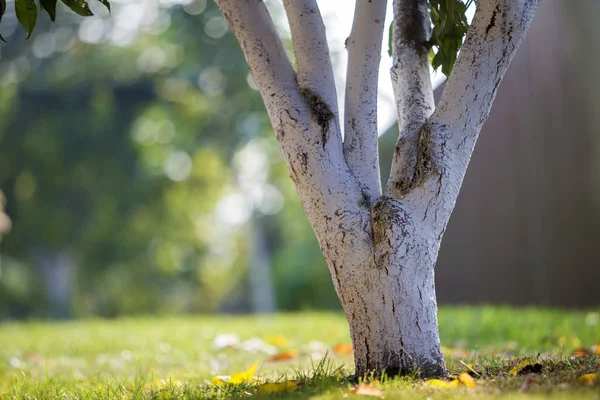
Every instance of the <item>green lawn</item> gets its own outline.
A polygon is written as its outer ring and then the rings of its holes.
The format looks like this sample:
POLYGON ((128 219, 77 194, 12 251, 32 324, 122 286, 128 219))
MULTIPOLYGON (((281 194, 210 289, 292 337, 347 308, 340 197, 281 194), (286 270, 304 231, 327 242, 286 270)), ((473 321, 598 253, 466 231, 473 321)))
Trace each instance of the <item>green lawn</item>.
MULTIPOLYGON (((47 323, 0 323, 0 391, 2 400, 17 398, 95 399, 100 398, 133 399, 223 399, 257 396, 257 380, 246 384, 217 387, 210 383, 212 376, 243 372, 257 360, 259 364, 256 374, 260 381, 299 380, 300 388, 288 396, 292 398, 324 399, 353 397, 351 383, 347 378, 353 371, 351 356, 331 353, 335 345, 350 343, 344 315, 306 313, 261 317, 215 317, 211 316, 144 318, 47 323), (287 352, 290 360, 269 361, 272 352, 287 352)), ((421 380, 413 378, 394 379, 372 384, 387 398, 431 399, 458 398, 513 398, 600 399, 600 382, 585 384, 577 378, 589 373, 600 373, 600 355, 574 357, 571 353, 580 347, 595 351, 600 341, 600 320, 597 312, 496 308, 446 308, 440 310, 441 336, 449 368, 454 375, 467 371, 466 363, 473 366, 476 388, 436 389, 421 380), (543 373, 529 376, 512 376, 507 373, 524 357, 538 357, 543 373), (523 393, 518 390, 528 378, 530 382, 523 393)))

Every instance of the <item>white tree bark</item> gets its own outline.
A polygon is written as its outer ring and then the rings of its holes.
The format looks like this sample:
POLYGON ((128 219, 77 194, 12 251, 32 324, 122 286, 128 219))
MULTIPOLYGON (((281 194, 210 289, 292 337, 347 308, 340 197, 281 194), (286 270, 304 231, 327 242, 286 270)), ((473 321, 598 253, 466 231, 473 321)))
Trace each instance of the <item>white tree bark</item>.
POLYGON ((381 180, 379 167, 378 146, 377 115, 377 104, 379 68, 387 0, 378 0, 366 1, 358 0, 356 5, 352 30, 346 41, 346 47, 348 51, 348 61, 345 100, 345 120, 344 153, 349 167, 373 202, 381 195, 381 180))
POLYGON ((418 370, 424 376, 443 376, 447 374, 440 348, 434 282, 434 267, 443 234, 453 208, 478 134, 487 117, 499 83, 525 33, 540 0, 479 0, 475 17, 437 110, 434 106, 427 59, 430 31, 426 0, 394 0, 394 66, 392 76, 400 122, 400 134, 390 177, 382 196, 377 169, 375 102, 377 79, 369 76, 369 69, 377 64, 385 0, 357 0, 354 26, 348 43, 350 52, 347 106, 346 142, 342 144, 335 89, 323 23, 315 0, 284 0, 299 70, 295 74, 264 5, 260 0, 216 0, 241 45, 252 74, 265 102, 278 142, 299 195, 329 267, 336 290, 348 319, 355 355, 356 375, 361 376, 369 372, 394 374, 418 370))

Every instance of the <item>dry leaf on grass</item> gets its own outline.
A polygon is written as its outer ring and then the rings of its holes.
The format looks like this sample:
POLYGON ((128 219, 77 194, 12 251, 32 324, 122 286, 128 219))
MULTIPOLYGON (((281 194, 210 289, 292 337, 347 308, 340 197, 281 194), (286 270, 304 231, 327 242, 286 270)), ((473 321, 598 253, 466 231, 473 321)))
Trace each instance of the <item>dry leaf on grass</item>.
POLYGON ((590 349, 582 348, 580 348, 573 351, 572 354, 573 357, 579 358, 592 355, 595 354, 593 353, 595 352, 590 349))
POLYGON ((342 344, 338 344, 336 345, 332 348, 332 352, 337 355, 352 355, 353 353, 353 349, 351 344, 343 343, 342 344))
POLYGON ((284 361, 293 359, 297 357, 301 353, 297 350, 289 350, 291 351, 282 352, 274 355, 270 357, 267 361, 275 362, 278 361, 284 361))
POLYGON ((469 373, 463 372, 465 373, 461 373, 458 379, 460 383, 469 388, 475 388, 476 384, 474 380, 469 373))
POLYGON ((577 379, 582 383, 588 385, 593 385, 596 383, 600 382, 600 374, 598 373, 590 373, 581 376, 577 379))
POLYGON ((531 389, 532 386, 538 383, 537 382, 532 376, 527 376, 524 380, 519 390, 519 392, 526 392, 531 389))
POLYGON ((451 381, 447 381, 439 379, 430 379, 425 382, 426 385, 437 389, 444 389, 442 390, 457 388, 459 384, 459 380, 455 379, 451 381))
POLYGON ((212 378, 211 383, 216 386, 224 386, 225 384, 238 385, 250 382, 254 375, 258 365, 259 361, 257 360, 249 369, 243 372, 237 372, 229 376, 216 376, 212 378))
POLYGON ((287 346, 288 342, 287 338, 283 335, 275 335, 271 336, 268 336, 265 340, 266 343, 273 345, 280 348, 287 346))
POLYGON ((282 382, 269 383, 269 382, 258 385, 257 389, 258 391, 258 395, 267 395, 281 393, 286 393, 294 391, 299 388, 299 382, 295 381, 286 381, 282 382))
POLYGON ((542 373, 542 365, 537 359, 533 358, 529 358, 522 361, 509 371, 509 375, 517 376, 518 375, 523 375, 531 373, 542 373))
POLYGON ((354 389, 352 389, 351 393, 359 395, 377 397, 383 398, 383 392, 379 389, 375 387, 370 384, 363 384, 365 383, 357 385, 354 389))

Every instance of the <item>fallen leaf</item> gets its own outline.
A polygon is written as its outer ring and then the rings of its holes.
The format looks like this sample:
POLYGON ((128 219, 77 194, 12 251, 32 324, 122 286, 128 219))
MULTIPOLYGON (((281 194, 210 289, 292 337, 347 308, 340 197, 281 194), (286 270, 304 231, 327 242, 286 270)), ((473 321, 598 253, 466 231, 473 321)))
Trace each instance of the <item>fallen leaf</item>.
POLYGON ((518 364, 512 369, 509 371, 509 375, 517 376, 518 375, 522 375, 530 373, 542 373, 542 364, 538 362, 538 360, 534 358, 530 358, 524 360, 518 364))
POLYGON ((468 370, 468 373, 472 376, 482 377, 480 376, 482 375, 473 368, 473 364, 468 364, 463 361, 464 360, 459 360, 461 364, 465 366, 468 370))
POLYGON ((231 377, 229 376, 214 376, 211 380, 211 384, 214 386, 223 386, 229 381, 231 377))
POLYGON ((383 392, 379 389, 369 384, 364 384, 364 383, 356 386, 351 392, 351 393, 359 395, 368 396, 378 397, 383 398, 383 392))
POLYGON ((582 383, 588 385, 592 385, 598 382, 600 382, 600 374, 598 373, 590 373, 583 375, 577 379, 582 383))
POLYGON ((459 380, 455 379, 451 381, 447 381, 438 379, 430 379, 425 382, 426 385, 433 387, 437 389, 448 389, 457 388, 459 383, 459 380))
POLYGON ((533 385, 537 383, 537 382, 533 377, 529 376, 527 376, 524 380, 519 390, 519 392, 527 392, 533 385))
POLYGON ((241 343, 240 348, 245 351, 253 353, 263 353, 271 355, 276 354, 278 350, 276 347, 265 342, 261 338, 253 337, 241 343))
POLYGON ((343 343, 342 344, 338 344, 336 345, 332 348, 332 352, 337 355, 352 355, 353 353, 353 348, 351 344, 343 343))
POLYGON ((238 385, 250 382, 250 381, 254 375, 259 362, 258 359, 247 371, 241 372, 237 372, 229 376, 216 376, 212 378, 211 383, 215 386, 222 386, 226 384, 238 385))
POLYGON ((271 361, 272 362, 290 360, 295 358, 299 355, 299 351, 297 350, 290 350, 292 351, 282 352, 274 355, 270 357, 267 361, 271 361))
POLYGON ((270 383, 265 383, 258 385, 258 395, 266 395, 280 393, 285 393, 294 391, 299 388, 299 382, 295 381, 286 381, 282 382, 270 383))
POLYGON ((266 343, 282 348, 286 346, 288 342, 287 338, 283 335, 272 335, 274 336, 270 336, 265 339, 266 343))
POLYGON ((591 355, 594 353, 590 350, 585 348, 580 348, 572 352, 572 356, 579 358, 591 355))
POLYGON ((462 372, 457 380, 464 385, 469 388, 475 388, 476 386, 474 379, 473 379, 469 373, 465 372, 462 372))
POLYGON ((215 337, 213 342, 213 346, 215 350, 219 350, 227 348, 237 348, 241 342, 239 337, 235 334, 220 334, 215 337))

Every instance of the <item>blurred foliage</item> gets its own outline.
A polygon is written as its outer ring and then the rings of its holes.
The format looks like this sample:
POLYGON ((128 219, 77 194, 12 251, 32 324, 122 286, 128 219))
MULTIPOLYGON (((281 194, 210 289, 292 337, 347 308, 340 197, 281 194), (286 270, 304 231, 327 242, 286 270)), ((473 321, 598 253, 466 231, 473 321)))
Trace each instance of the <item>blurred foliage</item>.
POLYGON ((111 14, 100 4, 89 3, 94 16, 82 19, 67 12, 53 23, 40 19, 35 35, 26 43, 13 14, 5 14, 2 24, 7 42, 0 49, 0 186, 7 196, 7 213, 13 220, 12 230, 2 243, 3 262, 0 273, 0 318, 57 316, 52 295, 58 281, 70 290, 68 314, 74 316, 177 312, 248 311, 246 282, 250 241, 249 218, 260 221, 268 237, 278 304, 284 309, 338 307, 329 274, 278 151, 259 92, 255 90, 239 47, 213 2, 201 0, 186 3, 146 1, 113 1, 111 14))

